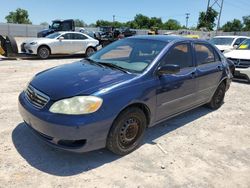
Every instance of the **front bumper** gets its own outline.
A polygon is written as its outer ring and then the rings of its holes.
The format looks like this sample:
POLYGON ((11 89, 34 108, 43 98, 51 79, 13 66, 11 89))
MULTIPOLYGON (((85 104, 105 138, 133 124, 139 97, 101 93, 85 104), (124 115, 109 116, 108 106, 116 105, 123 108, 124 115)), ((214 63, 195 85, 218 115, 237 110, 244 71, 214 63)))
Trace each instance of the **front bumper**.
POLYGON ((92 115, 86 116, 74 116, 54 114, 46 110, 39 110, 32 106, 27 100, 23 92, 19 96, 19 111, 24 121, 32 131, 47 143, 57 148, 69 151, 78 152, 85 152, 102 148, 106 147, 106 140, 112 121, 110 120, 101 119, 97 117, 93 117, 92 115))
POLYGON ((22 43, 21 46, 21 50, 23 53, 32 54, 37 54, 37 46, 35 45, 31 45, 26 43, 22 43))

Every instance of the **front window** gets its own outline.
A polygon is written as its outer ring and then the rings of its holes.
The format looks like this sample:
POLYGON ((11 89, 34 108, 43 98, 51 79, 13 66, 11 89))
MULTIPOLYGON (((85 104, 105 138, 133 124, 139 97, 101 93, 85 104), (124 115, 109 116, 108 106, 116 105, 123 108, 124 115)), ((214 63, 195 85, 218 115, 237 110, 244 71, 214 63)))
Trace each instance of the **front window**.
POLYGON ((51 27, 51 29, 58 30, 59 30, 61 26, 61 22, 54 22, 51 27))
POLYGON ((90 59, 97 62, 105 64, 106 63, 115 65, 127 70, 127 71, 132 72, 138 73, 143 72, 163 49, 166 46, 167 42, 160 41, 156 40, 140 39, 135 39, 131 38, 129 39, 123 39, 109 45, 101 50, 97 52, 88 59, 90 59))
POLYGON ((215 45, 224 45, 228 46, 232 45, 232 44, 234 40, 234 38, 230 38, 222 37, 221 38, 217 37, 212 39, 211 38, 210 42, 215 45))
POLYGON ((181 69, 182 68, 186 68, 191 67, 193 66, 192 57, 191 48, 189 44, 179 44, 177 45, 171 49, 170 50, 167 54, 163 59, 162 61, 163 63, 162 65, 172 64, 179 65, 181 69))
POLYGON ((250 50, 250 39, 247 39, 245 40, 241 43, 237 49, 238 50, 250 50))
POLYGON ((47 34, 46 38, 54 39, 58 37, 60 34, 61 33, 53 33, 48 35, 47 34))
POLYGON ((196 60, 198 65, 202 65, 204 64, 211 63, 215 62, 215 59, 213 51, 209 46, 202 44, 196 44, 194 45, 196 56, 196 60))

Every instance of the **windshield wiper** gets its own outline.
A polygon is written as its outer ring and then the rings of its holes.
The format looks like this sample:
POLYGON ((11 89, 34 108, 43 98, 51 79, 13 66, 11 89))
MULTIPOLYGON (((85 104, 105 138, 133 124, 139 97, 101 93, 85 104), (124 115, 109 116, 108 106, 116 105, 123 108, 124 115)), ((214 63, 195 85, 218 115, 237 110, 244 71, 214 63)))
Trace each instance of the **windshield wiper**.
POLYGON ((98 62, 99 64, 113 68, 114 68, 121 71, 126 73, 129 74, 131 73, 126 69, 115 64, 110 63, 98 62))
POLYGON ((106 67, 104 66, 100 63, 89 58, 85 58, 85 60, 86 60, 91 64, 92 64, 102 67, 106 67))

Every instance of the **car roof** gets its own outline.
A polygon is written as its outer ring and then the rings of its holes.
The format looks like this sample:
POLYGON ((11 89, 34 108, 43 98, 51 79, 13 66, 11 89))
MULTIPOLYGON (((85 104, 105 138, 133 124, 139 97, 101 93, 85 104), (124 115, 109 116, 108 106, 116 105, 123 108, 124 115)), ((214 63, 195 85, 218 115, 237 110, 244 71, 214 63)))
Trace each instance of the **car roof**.
POLYGON ((197 42, 208 43, 208 44, 210 43, 205 40, 199 39, 195 39, 181 36, 175 35, 135 35, 137 36, 128 37, 131 38, 139 39, 152 40, 156 40, 168 43, 174 41, 193 41, 197 42))
POLYGON ((56 19, 51 22, 62 22, 69 21, 73 21, 73 19, 64 19, 66 20, 60 19, 56 19))
POLYGON ((250 38, 250 37, 246 36, 235 36, 229 35, 231 36, 227 35, 229 36, 216 36, 213 38, 243 38, 241 37, 246 38, 250 38))
POLYGON ((85 33, 73 31, 58 31, 60 32, 55 32, 61 34, 74 33, 85 35, 87 35, 85 33))

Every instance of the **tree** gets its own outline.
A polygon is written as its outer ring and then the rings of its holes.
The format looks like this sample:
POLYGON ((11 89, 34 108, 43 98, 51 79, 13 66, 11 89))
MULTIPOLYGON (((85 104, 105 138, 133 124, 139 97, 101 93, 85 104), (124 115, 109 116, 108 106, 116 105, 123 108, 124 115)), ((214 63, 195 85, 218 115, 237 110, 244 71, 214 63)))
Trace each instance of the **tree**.
POLYGON ((136 22, 134 23, 136 27, 137 26, 136 30, 137 29, 146 29, 150 28, 150 18, 141 14, 137 14, 134 18, 134 21, 132 22, 136 22))
POLYGON ((29 16, 28 11, 20 8, 16 9, 16 11, 12 11, 8 13, 10 14, 5 17, 5 18, 7 21, 7 23, 11 23, 24 24, 32 24, 30 20, 29 21, 29 16))
POLYGON ((230 32, 241 31, 243 27, 243 25, 240 20, 236 19, 234 19, 234 20, 230 22, 229 20, 226 24, 225 23, 222 27, 222 30, 225 32, 230 32))
POLYGON ((171 19, 169 19, 169 20, 165 22, 163 28, 167 30, 177 30, 182 28, 180 24, 177 20, 171 19))
POLYGON ((216 24, 215 25, 215 21, 218 15, 218 12, 213 9, 214 8, 209 7, 207 11, 208 12, 200 12, 197 28, 199 29, 204 27, 208 29, 209 30, 213 30, 213 28, 214 28, 216 24))
POLYGON ((149 28, 154 27, 162 28, 163 22, 162 24, 162 19, 160 18, 155 17, 151 17, 149 20, 149 28))
POLYGON ((75 27, 86 27, 87 25, 84 21, 79 19, 75 19, 74 21, 75 23, 75 27))
POLYGON ((244 28, 242 29, 245 31, 250 31, 250 15, 246 16, 244 16, 243 19, 244 28))

